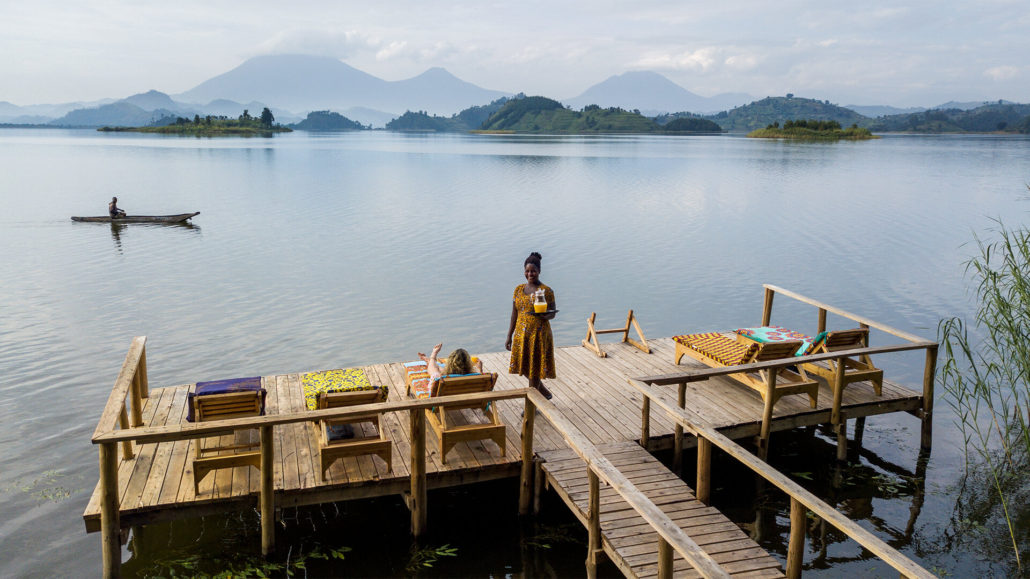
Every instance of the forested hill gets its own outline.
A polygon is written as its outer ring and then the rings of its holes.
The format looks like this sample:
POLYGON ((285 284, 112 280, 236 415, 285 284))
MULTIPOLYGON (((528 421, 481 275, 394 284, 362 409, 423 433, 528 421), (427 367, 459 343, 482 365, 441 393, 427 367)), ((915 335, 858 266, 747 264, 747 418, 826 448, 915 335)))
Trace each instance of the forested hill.
POLYGON ((958 133, 963 132, 1013 132, 1030 133, 1030 104, 994 103, 967 110, 957 109, 937 109, 909 114, 903 114, 879 117, 868 122, 865 126, 876 132, 958 133))
POLYGON ((527 133, 544 133, 555 134, 576 133, 648 133, 660 130, 655 122, 636 111, 630 112, 617 107, 603 108, 596 105, 587 106, 580 112, 567 109, 559 102, 545 97, 536 96, 512 100, 489 118, 482 126, 482 130, 527 133))
MULTIPOLYGON (((479 129, 488 118, 503 107, 510 99, 506 97, 502 97, 486 105, 470 107, 449 117, 431 115, 424 111, 414 112, 410 111, 386 124, 385 129, 399 131, 434 132, 462 132, 479 129)), ((513 98, 524 98, 521 93, 513 98)))
POLYGON ((764 128, 775 123, 782 123, 794 119, 803 119, 835 121, 846 127, 856 123, 861 126, 870 120, 850 109, 831 104, 827 101, 795 97, 789 94, 785 97, 770 97, 727 111, 704 117, 717 123, 725 130, 735 132, 749 132, 756 129, 764 128))

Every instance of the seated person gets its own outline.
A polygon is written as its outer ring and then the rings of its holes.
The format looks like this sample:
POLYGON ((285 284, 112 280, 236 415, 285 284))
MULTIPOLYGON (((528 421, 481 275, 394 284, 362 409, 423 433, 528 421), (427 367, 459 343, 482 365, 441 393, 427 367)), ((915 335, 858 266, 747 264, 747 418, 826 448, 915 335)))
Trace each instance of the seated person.
POLYGON ((433 348, 429 357, 419 351, 418 358, 426 363, 431 385, 444 376, 461 375, 476 373, 482 373, 482 362, 477 359, 475 363, 466 349, 459 348, 450 354, 442 374, 437 363, 437 356, 443 345, 438 343, 433 348))
POLYGON ((113 197, 111 202, 109 204, 109 214, 112 219, 122 218, 126 216, 126 213, 121 209, 117 207, 117 197, 113 197))

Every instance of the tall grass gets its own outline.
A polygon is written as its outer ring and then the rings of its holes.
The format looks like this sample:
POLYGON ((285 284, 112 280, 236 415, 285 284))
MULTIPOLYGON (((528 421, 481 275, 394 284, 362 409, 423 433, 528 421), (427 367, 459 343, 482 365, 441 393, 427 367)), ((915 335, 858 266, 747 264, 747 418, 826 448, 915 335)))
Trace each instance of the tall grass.
POLYGON ((951 318, 940 322, 939 333, 944 353, 939 379, 946 393, 946 400, 955 410, 965 444, 966 481, 978 481, 989 486, 991 493, 985 493, 983 488, 974 488, 963 495, 975 501, 959 504, 959 509, 972 517, 972 524, 990 527, 996 518, 1003 518, 1017 568, 1022 571, 1021 554, 1027 547, 1027 520, 1030 516, 1030 507, 1023 502, 1030 483, 1027 479, 1027 459, 1030 455, 1030 228, 1010 230, 999 222, 989 241, 976 237, 979 255, 966 262, 966 274, 975 281, 978 306, 973 337, 963 319, 951 318))

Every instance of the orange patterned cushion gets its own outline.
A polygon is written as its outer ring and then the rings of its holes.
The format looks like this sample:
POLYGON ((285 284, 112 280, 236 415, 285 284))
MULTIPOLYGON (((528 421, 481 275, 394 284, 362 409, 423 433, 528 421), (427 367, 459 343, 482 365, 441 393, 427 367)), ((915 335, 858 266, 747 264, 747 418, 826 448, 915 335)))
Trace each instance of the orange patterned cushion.
POLYGON ((756 341, 749 344, 741 343, 714 332, 675 336, 673 339, 677 342, 694 350, 724 365, 729 366, 742 364, 751 359, 760 346, 756 341))

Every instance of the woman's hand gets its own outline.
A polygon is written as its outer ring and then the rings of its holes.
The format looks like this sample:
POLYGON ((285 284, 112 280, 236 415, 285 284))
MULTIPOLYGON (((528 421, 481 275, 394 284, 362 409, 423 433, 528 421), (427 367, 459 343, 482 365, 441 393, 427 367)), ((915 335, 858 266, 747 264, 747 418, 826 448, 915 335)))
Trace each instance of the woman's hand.
POLYGON ((505 345, 505 347, 507 351, 511 351, 512 347, 512 336, 509 335, 506 340, 505 345))

